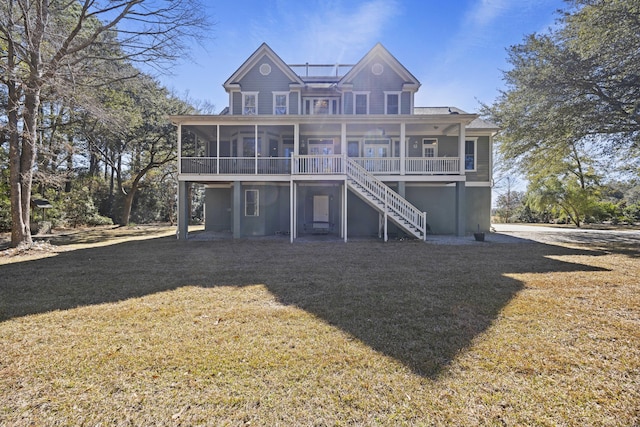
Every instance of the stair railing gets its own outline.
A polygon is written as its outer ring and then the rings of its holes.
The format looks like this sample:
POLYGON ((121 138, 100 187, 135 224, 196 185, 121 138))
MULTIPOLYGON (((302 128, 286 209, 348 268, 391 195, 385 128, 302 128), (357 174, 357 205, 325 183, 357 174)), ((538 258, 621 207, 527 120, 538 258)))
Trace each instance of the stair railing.
POLYGON ((426 212, 422 212, 400 195, 392 190, 385 184, 374 176, 361 166, 351 159, 347 157, 345 162, 347 178, 352 180, 364 189, 378 201, 384 205, 387 210, 394 213, 421 232, 424 240, 426 240, 426 212))

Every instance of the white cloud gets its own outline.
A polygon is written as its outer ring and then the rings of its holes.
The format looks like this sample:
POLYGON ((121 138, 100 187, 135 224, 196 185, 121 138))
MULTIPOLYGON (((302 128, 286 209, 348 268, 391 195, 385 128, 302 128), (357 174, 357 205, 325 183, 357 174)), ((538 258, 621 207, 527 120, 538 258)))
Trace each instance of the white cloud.
POLYGON ((522 6, 522 2, 516 2, 508 0, 480 0, 474 7, 470 9, 466 17, 465 21, 469 23, 477 29, 478 27, 483 28, 491 24, 502 15, 507 12, 510 6, 522 6))
POLYGON ((299 2, 294 6, 290 3, 279 0, 267 19, 262 21, 254 34, 271 45, 289 61, 320 62, 336 63, 358 60, 382 38, 385 28, 400 12, 399 0, 372 0, 356 2, 346 0, 312 1, 299 2), (282 40, 281 49, 278 40, 282 40))

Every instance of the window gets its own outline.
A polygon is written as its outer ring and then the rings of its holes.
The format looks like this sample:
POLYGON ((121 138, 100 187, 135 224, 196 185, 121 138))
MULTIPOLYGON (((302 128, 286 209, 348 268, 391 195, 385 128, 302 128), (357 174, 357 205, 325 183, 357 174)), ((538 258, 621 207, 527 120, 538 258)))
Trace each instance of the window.
POLYGON ((364 157, 389 157, 390 139, 364 139, 364 157))
POLYGON ((465 140, 465 155, 464 159, 465 165, 465 171, 476 171, 477 146, 475 138, 474 140, 465 140))
POLYGON ((337 114, 339 113, 338 106, 338 99, 328 98, 306 98, 304 101, 304 114, 311 115, 322 115, 337 114))
POLYGON ((242 92, 242 99, 243 103, 242 108, 242 115, 257 115, 257 104, 258 92, 242 92))
POLYGON ((284 115, 288 114, 288 97, 289 99, 288 93, 284 92, 282 93, 274 92, 273 96, 274 114, 277 115, 284 115))
POLYGON ((385 92, 385 110, 386 114, 395 115, 400 113, 400 92, 385 92))
POLYGON ((424 157, 437 157, 437 139, 423 139, 423 149, 424 157))
POLYGON ((369 113, 368 104, 368 93, 354 93, 354 114, 361 115, 365 115, 369 113))
POLYGON ((259 216, 259 190, 245 190, 245 216, 259 216))
POLYGON ((309 147, 309 154, 314 155, 330 155, 334 154, 334 139, 308 139, 309 147))
MULTIPOLYGON (((256 147, 255 138, 243 137, 242 154, 243 157, 256 157, 256 147)), ((258 138, 258 142, 257 146, 258 150, 258 156, 262 155, 261 138, 258 138)))

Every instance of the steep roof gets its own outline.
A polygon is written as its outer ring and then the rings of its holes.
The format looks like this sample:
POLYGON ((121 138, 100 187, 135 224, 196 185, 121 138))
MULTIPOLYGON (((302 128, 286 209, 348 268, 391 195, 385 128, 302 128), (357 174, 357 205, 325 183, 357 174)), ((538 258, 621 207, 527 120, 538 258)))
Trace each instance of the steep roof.
POLYGON ((378 56, 405 81, 405 85, 417 91, 421 84, 416 77, 403 66, 381 43, 378 43, 341 79, 340 84, 347 84, 352 81, 355 76, 371 64, 378 56))
POLYGON ((265 56, 267 56, 291 81, 302 85, 303 81, 266 43, 262 43, 262 44, 237 70, 224 82, 223 86, 228 90, 235 87, 242 78, 265 56))

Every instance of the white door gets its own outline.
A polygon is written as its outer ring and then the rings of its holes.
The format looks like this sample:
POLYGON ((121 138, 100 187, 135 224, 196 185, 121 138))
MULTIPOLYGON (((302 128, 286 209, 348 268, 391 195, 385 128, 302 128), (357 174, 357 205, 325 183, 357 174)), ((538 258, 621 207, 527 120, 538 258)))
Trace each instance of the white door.
POLYGON ((316 225, 325 224, 328 228, 329 220, 329 195, 315 195, 313 199, 313 221, 316 225))

